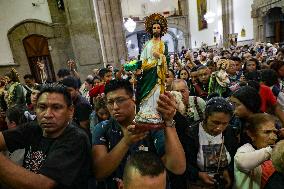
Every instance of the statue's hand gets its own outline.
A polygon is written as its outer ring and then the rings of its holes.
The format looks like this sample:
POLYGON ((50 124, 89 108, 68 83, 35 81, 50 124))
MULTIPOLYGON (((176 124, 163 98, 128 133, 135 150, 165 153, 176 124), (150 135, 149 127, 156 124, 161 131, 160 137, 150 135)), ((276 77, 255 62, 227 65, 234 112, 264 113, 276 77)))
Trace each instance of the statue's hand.
POLYGON ((153 52, 153 56, 158 59, 160 57, 160 53, 156 52, 153 52))

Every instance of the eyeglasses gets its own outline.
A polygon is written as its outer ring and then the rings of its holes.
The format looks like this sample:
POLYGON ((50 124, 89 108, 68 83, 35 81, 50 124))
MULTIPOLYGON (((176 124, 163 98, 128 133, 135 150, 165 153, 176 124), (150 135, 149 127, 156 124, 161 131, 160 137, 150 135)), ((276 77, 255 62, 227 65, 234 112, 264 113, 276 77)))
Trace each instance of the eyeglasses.
POLYGON ((117 106, 119 106, 123 105, 126 101, 130 99, 131 98, 127 98, 119 97, 118 98, 111 100, 113 99, 108 100, 107 102, 107 106, 112 107, 114 106, 114 102, 117 106))

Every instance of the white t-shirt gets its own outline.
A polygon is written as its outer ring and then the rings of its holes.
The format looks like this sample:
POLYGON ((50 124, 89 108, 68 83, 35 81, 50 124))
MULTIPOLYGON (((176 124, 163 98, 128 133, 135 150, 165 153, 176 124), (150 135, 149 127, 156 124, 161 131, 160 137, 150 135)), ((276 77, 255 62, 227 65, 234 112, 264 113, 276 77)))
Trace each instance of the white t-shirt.
MULTIPOLYGON (((203 123, 201 122, 199 125, 199 151, 197 155, 197 164, 201 171, 203 171, 209 173, 215 173, 217 172, 218 164, 219 159, 221 150, 222 142, 222 133, 216 136, 213 136, 207 133, 206 132, 202 127, 203 123)), ((230 163, 231 159, 230 155, 227 150, 224 144, 223 147, 221 158, 220 167, 219 169, 225 167, 230 163)))

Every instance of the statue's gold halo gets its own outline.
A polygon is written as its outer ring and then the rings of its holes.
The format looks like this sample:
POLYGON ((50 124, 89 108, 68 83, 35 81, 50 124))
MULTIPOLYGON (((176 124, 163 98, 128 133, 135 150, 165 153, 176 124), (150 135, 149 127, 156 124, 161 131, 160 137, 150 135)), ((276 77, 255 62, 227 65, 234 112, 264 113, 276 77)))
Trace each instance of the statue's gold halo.
POLYGON ((145 20, 145 29, 147 33, 152 34, 152 26, 155 24, 159 24, 161 27, 161 36, 162 36, 166 33, 168 28, 167 23, 167 19, 165 17, 158 13, 155 13, 151 14, 152 15, 146 17, 145 20))

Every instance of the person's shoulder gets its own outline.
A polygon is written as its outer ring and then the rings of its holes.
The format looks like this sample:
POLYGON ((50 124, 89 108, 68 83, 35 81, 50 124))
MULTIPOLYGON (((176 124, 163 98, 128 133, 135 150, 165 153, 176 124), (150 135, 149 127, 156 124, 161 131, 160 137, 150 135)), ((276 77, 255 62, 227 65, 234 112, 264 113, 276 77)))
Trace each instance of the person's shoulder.
POLYGON ((272 91, 271 88, 263 84, 260 84, 260 90, 265 91, 265 92, 268 91, 272 91))
POLYGON ((77 126, 76 125, 71 123, 71 124, 67 126, 59 139, 65 138, 76 139, 76 140, 80 138, 88 139, 89 138, 86 132, 87 131, 85 131, 81 128, 77 126))
POLYGON ((100 133, 103 132, 103 133, 107 132, 111 129, 115 129, 113 128, 118 127, 118 123, 116 123, 116 122, 113 118, 109 118, 111 119, 100 122, 96 125, 93 127, 93 131, 90 132, 94 133, 92 132, 96 132, 100 131, 100 133))
POLYGON ((19 125, 15 128, 3 131, 3 133, 4 137, 5 137, 11 134, 20 134, 20 136, 25 136, 25 138, 33 140, 36 140, 42 136, 42 130, 37 121, 33 121, 19 125))
POLYGON ((30 122, 22 124, 15 128, 27 130, 29 130, 29 132, 33 132, 34 130, 34 132, 41 131, 41 128, 37 121, 30 121, 30 122))
POLYGON ((97 129, 104 130, 108 127, 110 126, 110 121, 109 120, 105 120, 105 121, 100 122, 94 127, 97 129))
POLYGON ((248 152, 255 151, 254 147, 249 143, 247 143, 238 148, 237 152, 248 152))
POLYGON ((283 173, 276 171, 271 175, 271 176, 268 181, 266 187, 264 187, 264 189, 275 188, 282 188, 280 187, 284 188, 284 173, 283 173))

